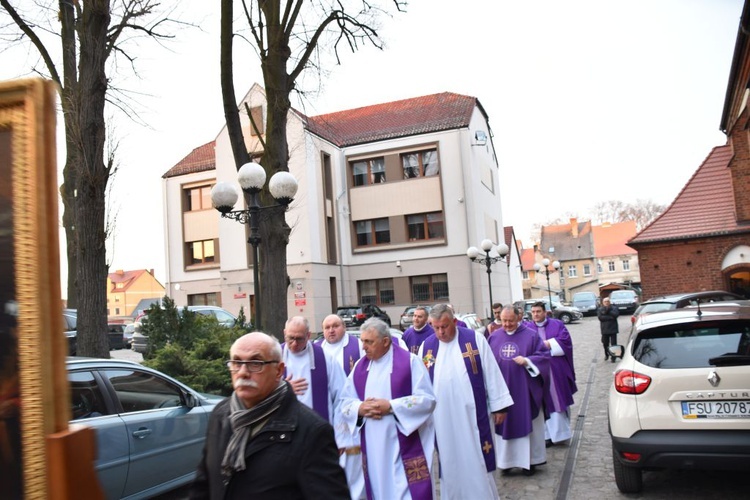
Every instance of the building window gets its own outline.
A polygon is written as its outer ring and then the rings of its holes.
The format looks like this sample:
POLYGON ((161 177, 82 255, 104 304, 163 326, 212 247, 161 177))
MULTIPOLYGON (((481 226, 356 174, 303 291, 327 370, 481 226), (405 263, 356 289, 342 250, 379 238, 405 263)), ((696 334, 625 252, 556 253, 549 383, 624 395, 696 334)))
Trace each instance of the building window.
POLYGON ((357 246, 370 246, 390 243, 389 219, 385 218, 372 220, 358 221, 355 223, 357 239, 357 246))
POLYGON ((124 287, 124 283, 122 282, 117 282, 115 286, 116 289, 123 289, 124 287))
POLYGON ((444 238, 444 231, 443 216, 442 212, 435 212, 435 213, 407 215, 408 241, 426 240, 429 239, 444 238))
POLYGON ((353 186, 359 186, 383 183, 386 181, 385 170, 385 163, 383 157, 352 162, 353 182, 353 186))
POLYGON ((204 185, 206 186, 193 187, 185 189, 186 201, 186 206, 185 211, 195 211, 213 209, 210 194, 212 186, 210 185, 204 185))
POLYGON ((412 302, 416 303, 433 302, 443 302, 449 300, 449 295, 447 274, 434 274, 436 275, 415 276, 410 278, 410 282, 412 293, 412 302))
POLYGON ((615 270, 615 262, 613 261, 608 261, 608 271, 610 272, 614 272, 615 270))
POLYGON ((591 268, 590 264, 583 264, 583 275, 586 276, 590 276, 591 274, 591 268))
POLYGON ((221 304, 219 293, 214 292, 210 293, 196 294, 188 295, 188 305, 192 306, 199 305, 217 306, 218 308, 221 304))
POLYGON ((529 272, 527 271, 523 271, 522 274, 522 279, 524 280, 528 280, 529 278, 529 272))
POLYGON ((214 240, 202 240, 204 241, 190 242, 187 243, 188 251, 187 265, 191 265, 213 263, 218 261, 215 254, 215 245, 214 240))
POLYGON ((115 315, 118 316, 120 315, 120 308, 115 308, 115 315))
POLYGON ((622 264, 623 271, 629 271, 630 269, 630 261, 628 260, 624 260, 623 259, 622 264))
POLYGON ((597 263, 597 271, 598 273, 602 273, 602 266, 600 261, 598 262, 597 263))
POLYGON ((392 278, 386 278, 388 279, 368 280, 358 282, 360 301, 363 304, 388 305, 395 304, 395 298, 392 278))
POLYGON ((577 276, 577 266, 575 265, 570 265, 568 268, 568 277, 572 278, 576 278, 577 276))
POLYGON ((404 179, 416 178, 420 177, 437 175, 439 172, 439 168, 436 149, 432 149, 425 151, 402 154, 401 159, 404 172, 404 179))
POLYGON ((119 296, 115 296, 115 298, 114 296, 115 302, 119 302, 120 301, 120 297, 119 296))

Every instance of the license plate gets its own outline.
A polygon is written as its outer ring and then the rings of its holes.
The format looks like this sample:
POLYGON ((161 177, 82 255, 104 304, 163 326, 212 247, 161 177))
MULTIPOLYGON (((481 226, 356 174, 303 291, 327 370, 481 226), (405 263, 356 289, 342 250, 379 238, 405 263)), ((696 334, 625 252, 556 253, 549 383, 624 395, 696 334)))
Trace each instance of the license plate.
POLYGON ((731 418, 750 418, 750 401, 712 401, 690 402, 682 401, 682 415, 684 419, 691 419, 708 418, 712 419, 731 418))

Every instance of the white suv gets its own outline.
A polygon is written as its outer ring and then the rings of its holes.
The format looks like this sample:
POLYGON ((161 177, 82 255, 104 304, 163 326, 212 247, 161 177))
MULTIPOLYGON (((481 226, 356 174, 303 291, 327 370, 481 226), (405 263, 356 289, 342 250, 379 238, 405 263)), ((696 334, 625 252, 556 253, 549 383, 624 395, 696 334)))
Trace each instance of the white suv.
POLYGON ((641 316, 637 321, 626 348, 615 346, 610 351, 622 359, 617 368, 609 394, 609 429, 611 435, 615 478, 618 489, 625 493, 638 493, 642 488, 642 470, 664 468, 750 470, 750 301, 734 303, 717 303, 641 316))

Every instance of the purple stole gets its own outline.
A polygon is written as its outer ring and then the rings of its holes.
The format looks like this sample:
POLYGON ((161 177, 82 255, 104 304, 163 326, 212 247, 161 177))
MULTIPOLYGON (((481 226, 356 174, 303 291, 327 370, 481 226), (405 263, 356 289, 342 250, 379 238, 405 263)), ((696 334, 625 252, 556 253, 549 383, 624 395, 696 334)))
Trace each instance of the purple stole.
MULTIPOLYGON (((407 478, 409 491, 413 499, 432 499, 432 485, 427 462, 421 442, 419 432, 415 431, 410 436, 406 436, 396 429, 400 448, 400 455, 407 478)), ((391 348, 393 353, 391 379, 391 398, 395 399, 412 395, 410 359, 410 353, 394 343, 391 348)), ((354 369, 353 380, 358 397, 363 401, 365 400, 365 389, 370 358, 363 358, 354 369)), ((363 426, 360 430, 362 454, 362 461, 367 497, 370 500, 374 499, 368 473, 366 449, 366 440, 363 426)))
MULTIPOLYGON (((353 336, 348 336, 349 340, 348 344, 343 347, 343 368, 347 376, 349 375, 353 367, 360 358, 360 351, 357 339, 353 336)), ((315 342, 315 344, 320 345, 326 340, 320 339, 315 342)))
MULTIPOLYGON (((474 331, 466 328, 457 327, 458 342, 463 356, 471 385, 475 402, 477 423, 479 432, 480 444, 485 462, 487 473, 496 470, 496 461, 492 433, 492 429, 487 408, 487 401, 486 388, 484 384, 482 366, 474 331)), ((430 379, 434 382, 434 367, 440 343, 436 335, 432 335, 424 341, 422 348, 424 362, 429 371, 430 379)))
MULTIPOLYGON (((325 354, 321 346, 314 343, 309 343, 308 346, 313 349, 315 369, 311 369, 311 378, 310 385, 312 389, 313 409, 318 414, 327 421, 329 421, 328 402, 328 378, 325 354)), ((285 349, 285 342, 282 346, 282 350, 285 349)), ((285 367, 284 377, 287 376, 285 367)))

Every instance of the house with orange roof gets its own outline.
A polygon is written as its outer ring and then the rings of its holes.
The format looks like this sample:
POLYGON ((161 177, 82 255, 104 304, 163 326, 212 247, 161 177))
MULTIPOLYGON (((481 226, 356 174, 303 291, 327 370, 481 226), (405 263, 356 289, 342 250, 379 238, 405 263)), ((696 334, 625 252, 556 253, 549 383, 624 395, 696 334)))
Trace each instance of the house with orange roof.
MULTIPOLYGON (((299 182, 299 190, 285 217, 292 230, 287 250, 289 285, 286 307, 288 314, 304 315, 316 326, 340 305, 372 303, 387 311, 394 323, 407 305, 448 301, 461 313, 491 314, 488 289, 491 283, 493 300, 505 303, 513 301, 511 273, 520 274, 520 257, 511 255, 505 263, 493 263, 491 276, 468 259, 465 251, 485 239, 513 246, 502 223, 498 165, 488 116, 478 98, 447 92, 313 116, 291 109, 288 121, 289 169, 299 182)), ((236 182, 237 172, 225 126, 211 142, 198 147, 163 174, 164 210, 166 218, 167 292, 179 304, 208 303, 236 312, 242 305, 247 312, 252 311, 254 282, 247 228, 233 220, 222 219, 211 206, 210 190, 217 181, 236 182)), ((262 156, 263 142, 249 122, 247 108, 263 134, 266 106, 264 89, 255 83, 239 104, 247 148, 256 157, 262 156)), ((518 277, 515 293, 522 294, 518 277)))
POLYGON ((624 287, 633 288, 639 291, 641 282, 638 257, 637 251, 626 244, 637 232, 635 220, 617 223, 607 223, 597 226, 592 226, 592 238, 594 246, 594 256, 596 260, 597 282, 597 287, 587 286, 583 289, 574 291, 592 291, 602 296, 608 295, 610 291, 624 287))
POLYGON ((745 2, 739 24, 720 125, 720 129, 727 135, 727 143, 712 150, 691 177, 669 207, 655 220, 629 241, 628 245, 636 249, 640 256, 643 297, 647 298, 662 294, 722 289, 750 298, 750 140, 747 131, 750 126, 750 111, 747 106, 750 95, 750 33, 747 28, 750 24, 750 6, 745 2))
POLYGON ((108 316, 112 318, 131 316, 139 302, 144 299, 161 299, 165 294, 165 287, 154 277, 153 270, 140 269, 131 271, 117 270, 107 275, 107 298, 108 316))

